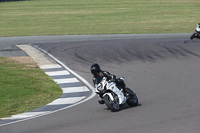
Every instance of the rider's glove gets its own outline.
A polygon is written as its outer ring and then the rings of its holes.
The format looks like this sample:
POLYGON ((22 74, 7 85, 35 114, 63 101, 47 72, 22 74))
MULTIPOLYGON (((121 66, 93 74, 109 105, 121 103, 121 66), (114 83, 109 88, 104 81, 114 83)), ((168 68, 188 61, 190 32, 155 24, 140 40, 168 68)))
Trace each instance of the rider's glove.
POLYGON ((110 79, 108 82, 108 83, 115 82, 115 79, 110 79))

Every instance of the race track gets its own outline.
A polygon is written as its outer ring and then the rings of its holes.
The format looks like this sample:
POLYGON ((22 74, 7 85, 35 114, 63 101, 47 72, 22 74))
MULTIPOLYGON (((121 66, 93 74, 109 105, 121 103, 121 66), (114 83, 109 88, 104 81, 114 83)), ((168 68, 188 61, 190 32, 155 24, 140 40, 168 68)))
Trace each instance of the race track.
POLYGON ((131 108, 127 106, 121 111, 117 112, 112 112, 107 109, 105 105, 99 105, 97 96, 86 102, 68 109, 64 110, 45 116, 29 120, 0 127, 0 132, 3 133, 69 133, 123 133, 121 132, 130 133, 200 133, 200 95, 200 40, 193 40, 191 41, 187 35, 177 35, 175 36, 171 35, 161 36, 163 35, 145 36, 131 36, 125 37, 121 36, 109 39, 110 38, 76 41, 62 40, 58 42, 45 42, 41 43, 33 42, 38 46, 44 49, 61 61, 66 65, 83 77, 92 84, 92 76, 90 73, 90 66, 94 63, 99 63, 103 70, 106 70, 118 77, 124 75, 127 86, 131 88, 137 93, 139 100, 142 105, 137 107, 131 108))

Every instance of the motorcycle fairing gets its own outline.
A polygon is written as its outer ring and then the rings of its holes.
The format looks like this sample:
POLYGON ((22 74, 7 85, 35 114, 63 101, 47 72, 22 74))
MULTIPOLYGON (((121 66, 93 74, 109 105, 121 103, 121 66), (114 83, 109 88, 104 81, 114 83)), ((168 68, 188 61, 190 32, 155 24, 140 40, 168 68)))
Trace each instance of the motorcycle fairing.
POLYGON ((111 90, 118 96, 119 100, 119 104, 124 104, 126 102, 126 98, 123 93, 123 92, 118 89, 115 82, 112 82, 107 84, 107 89, 111 90))

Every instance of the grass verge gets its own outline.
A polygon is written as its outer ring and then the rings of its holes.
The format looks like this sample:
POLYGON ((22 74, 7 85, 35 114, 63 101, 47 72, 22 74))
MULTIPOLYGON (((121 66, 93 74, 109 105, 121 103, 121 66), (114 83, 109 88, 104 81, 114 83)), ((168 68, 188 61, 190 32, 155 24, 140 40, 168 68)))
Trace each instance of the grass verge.
POLYGON ((56 85, 54 81, 50 78, 34 63, 30 57, 19 57, 15 58, 11 57, 0 57, 0 75, 1 73, 0 80, 0 118, 7 117, 11 116, 12 115, 29 111, 47 104, 48 103, 49 103, 53 100, 59 97, 62 93, 61 89, 56 85))
POLYGON ((33 1, 7 2, 0 3, 0 36, 20 36, 43 35, 75 34, 121 34, 144 33, 178 33, 193 32, 196 25, 199 21, 200 4, 200 0, 31 0, 33 1))

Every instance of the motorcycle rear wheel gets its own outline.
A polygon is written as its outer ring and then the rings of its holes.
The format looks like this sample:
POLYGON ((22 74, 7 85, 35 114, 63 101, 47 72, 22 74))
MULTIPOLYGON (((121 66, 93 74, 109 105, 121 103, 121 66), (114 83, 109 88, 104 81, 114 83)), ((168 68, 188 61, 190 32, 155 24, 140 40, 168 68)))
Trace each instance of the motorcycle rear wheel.
POLYGON ((115 112, 120 110, 119 102, 114 100, 113 102, 108 95, 106 95, 102 98, 104 98, 104 101, 106 105, 111 111, 115 112))
POLYGON ((127 100, 127 104, 132 107, 134 107, 138 105, 138 98, 136 94, 129 88, 126 88, 127 94, 128 92, 129 98, 127 100))

